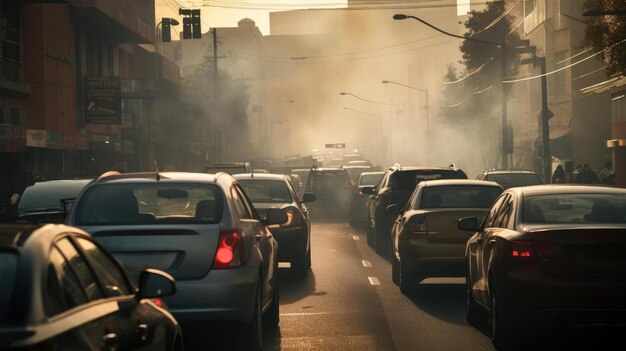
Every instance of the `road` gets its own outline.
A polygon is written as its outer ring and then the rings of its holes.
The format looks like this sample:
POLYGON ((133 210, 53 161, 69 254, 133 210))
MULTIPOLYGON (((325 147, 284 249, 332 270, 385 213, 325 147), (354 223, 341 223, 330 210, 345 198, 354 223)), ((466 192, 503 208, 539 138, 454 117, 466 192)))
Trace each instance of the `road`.
POLYGON ((376 254, 367 244, 365 234, 343 223, 322 223, 313 225, 312 231, 313 265, 311 275, 304 282, 290 278, 288 270, 281 270, 281 320, 279 332, 265 334, 265 350, 475 350, 494 350, 488 336, 468 324, 465 319, 465 294, 463 278, 431 279, 424 282, 416 296, 405 297, 392 282, 390 263, 376 254))

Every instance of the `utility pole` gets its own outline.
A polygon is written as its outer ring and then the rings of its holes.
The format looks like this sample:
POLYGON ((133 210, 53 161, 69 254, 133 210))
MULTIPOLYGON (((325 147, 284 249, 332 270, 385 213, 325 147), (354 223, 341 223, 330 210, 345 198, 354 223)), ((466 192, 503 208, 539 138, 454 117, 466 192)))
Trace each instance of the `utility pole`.
POLYGON ((501 162, 502 166, 502 169, 508 169, 508 157, 509 151, 507 147, 508 143, 508 130, 507 126, 508 122, 508 117, 507 104, 508 96, 505 83, 503 82, 507 74, 507 61, 506 38, 503 38, 502 42, 500 46, 501 50, 501 92, 502 96, 501 103, 501 122, 502 128, 501 132, 502 136, 502 146, 501 150, 502 154, 501 162))
POLYGON ((213 82, 214 104, 214 113, 216 122, 216 126, 215 137, 218 159, 218 161, 223 161, 224 157, 225 150, 225 146, 221 137, 226 132, 223 128, 226 124, 222 120, 222 116, 220 116, 219 102, 218 91, 218 70, 217 66, 218 62, 217 51, 217 28, 212 28, 213 42, 213 82), (224 133, 219 133, 223 131, 224 133))
POLYGON ((552 172, 552 163, 550 145, 549 119, 552 117, 552 113, 549 111, 548 106, 547 78, 546 73, 546 61, 545 57, 536 57, 541 67, 542 105, 542 129, 543 157, 543 164, 544 182, 549 183, 552 172))

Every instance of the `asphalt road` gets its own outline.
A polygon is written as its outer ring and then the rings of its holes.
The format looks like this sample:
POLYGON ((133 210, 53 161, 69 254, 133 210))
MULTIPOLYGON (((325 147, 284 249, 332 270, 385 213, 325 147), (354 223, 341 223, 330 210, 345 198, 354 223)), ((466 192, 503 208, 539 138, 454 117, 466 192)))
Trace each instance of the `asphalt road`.
POLYGON ((267 333, 264 340, 266 350, 494 350, 488 337, 465 321, 465 294, 463 278, 431 279, 423 282, 416 296, 405 297, 391 281, 391 264, 375 253, 367 244, 365 234, 343 223, 323 223, 312 225, 312 271, 307 279, 300 281, 290 278, 288 269, 281 270, 281 321, 279 331, 275 333, 267 333))

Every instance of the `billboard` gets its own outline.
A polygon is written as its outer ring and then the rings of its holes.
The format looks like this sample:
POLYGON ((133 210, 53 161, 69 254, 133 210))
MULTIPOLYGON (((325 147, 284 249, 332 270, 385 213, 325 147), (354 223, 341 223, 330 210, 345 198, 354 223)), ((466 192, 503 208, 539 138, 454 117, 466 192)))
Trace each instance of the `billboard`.
POLYGON ((122 120, 121 115, 121 86, 119 77, 115 76, 86 76, 84 84, 85 89, 84 106, 84 118, 85 124, 121 124, 122 120))

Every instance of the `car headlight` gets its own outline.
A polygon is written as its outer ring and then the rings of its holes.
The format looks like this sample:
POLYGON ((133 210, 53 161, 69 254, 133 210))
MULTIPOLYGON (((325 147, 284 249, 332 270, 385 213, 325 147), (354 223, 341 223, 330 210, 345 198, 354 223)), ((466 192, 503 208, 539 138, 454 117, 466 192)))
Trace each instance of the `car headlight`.
POLYGON ((280 225, 282 227, 287 227, 300 225, 302 223, 302 219, 299 210, 293 207, 288 207, 283 209, 287 215, 287 219, 288 218, 286 222, 280 225))

